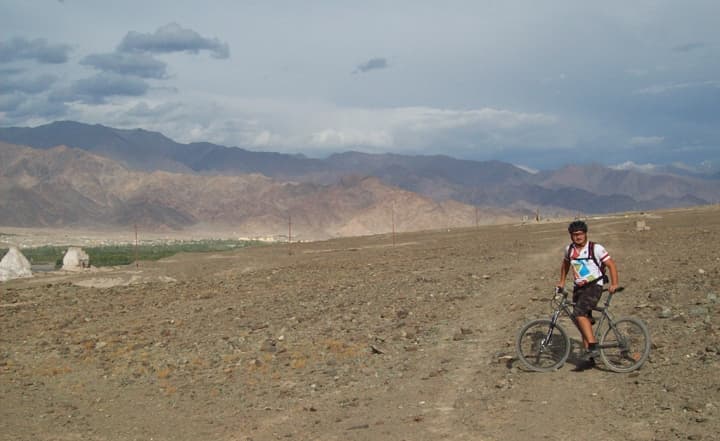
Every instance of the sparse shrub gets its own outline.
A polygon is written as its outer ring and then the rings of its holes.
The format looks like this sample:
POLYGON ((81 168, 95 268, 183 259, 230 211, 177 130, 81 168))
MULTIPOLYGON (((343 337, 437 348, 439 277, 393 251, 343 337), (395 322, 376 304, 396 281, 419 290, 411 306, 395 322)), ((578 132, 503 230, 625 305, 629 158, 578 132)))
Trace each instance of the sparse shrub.
MULTIPOLYGON (((218 240, 202 240, 187 242, 182 241, 164 243, 142 244, 136 248, 133 244, 115 245, 92 247, 83 247, 90 257, 90 264, 95 267, 125 265, 133 264, 137 255, 137 260, 158 260, 182 252, 214 252, 227 251, 244 247, 261 245, 263 243, 256 241, 218 240)), ((23 253, 32 264, 49 264, 54 263, 56 269, 62 267, 63 256, 67 250, 68 246, 43 246, 39 247, 22 249, 23 253)), ((1 257, 8 249, 0 249, 1 257)))

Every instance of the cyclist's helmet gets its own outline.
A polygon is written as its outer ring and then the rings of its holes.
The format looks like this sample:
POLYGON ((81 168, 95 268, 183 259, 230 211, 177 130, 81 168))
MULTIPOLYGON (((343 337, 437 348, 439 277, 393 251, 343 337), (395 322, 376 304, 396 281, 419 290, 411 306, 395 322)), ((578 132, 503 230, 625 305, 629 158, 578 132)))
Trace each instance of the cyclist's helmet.
POLYGON ((587 224, 584 221, 578 220, 571 222, 568 227, 568 232, 571 234, 578 231, 581 231, 586 233, 588 230, 587 224))

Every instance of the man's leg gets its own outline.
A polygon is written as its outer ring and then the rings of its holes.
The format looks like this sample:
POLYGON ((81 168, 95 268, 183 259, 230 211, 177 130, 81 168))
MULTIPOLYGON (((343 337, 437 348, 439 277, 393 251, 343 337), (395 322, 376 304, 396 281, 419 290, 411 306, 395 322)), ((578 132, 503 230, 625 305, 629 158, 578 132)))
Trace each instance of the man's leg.
POLYGON ((595 284, 578 287, 574 293, 575 306, 573 311, 576 318, 576 322, 583 338, 583 345, 587 353, 585 355, 591 359, 597 355, 597 341, 593 332, 592 323, 589 317, 590 313, 597 304, 602 294, 602 286, 595 284))
POLYGON ((589 345, 597 342, 594 335, 591 322, 587 316, 576 316, 578 326, 583 338, 583 345, 585 349, 588 349, 589 345))
POLYGON ((586 316, 576 316, 578 326, 583 338, 583 345, 586 351, 583 357, 573 370, 579 372, 595 367, 595 358, 597 355, 597 351, 596 346, 597 342, 593 333, 592 326, 590 319, 586 316))

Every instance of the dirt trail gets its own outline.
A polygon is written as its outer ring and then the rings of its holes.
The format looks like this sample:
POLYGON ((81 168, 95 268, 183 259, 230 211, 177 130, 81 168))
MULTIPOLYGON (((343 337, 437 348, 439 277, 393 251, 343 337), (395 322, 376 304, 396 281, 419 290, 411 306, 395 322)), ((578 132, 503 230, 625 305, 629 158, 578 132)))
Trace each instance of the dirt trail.
POLYGON ((566 236, 564 224, 546 223, 398 235, 395 247, 388 235, 292 245, 292 256, 285 245, 201 255, 177 255, 163 261, 84 274, 50 274, 0 285, 0 351, 0 440, 277 440, 473 440, 582 439, 589 433, 597 439, 649 440, 712 439, 720 430, 718 305, 720 260, 712 243, 720 243, 720 210, 712 208, 590 219, 591 238, 607 246, 619 266, 626 290, 612 306, 619 315, 638 315, 649 324, 655 344, 649 364, 634 374, 615 374, 600 368, 580 373, 571 372, 575 356, 558 372, 543 374, 524 372, 514 359, 514 335, 525 320, 549 315, 548 297, 556 280, 566 236), (636 232, 635 220, 646 220, 651 230, 636 232))

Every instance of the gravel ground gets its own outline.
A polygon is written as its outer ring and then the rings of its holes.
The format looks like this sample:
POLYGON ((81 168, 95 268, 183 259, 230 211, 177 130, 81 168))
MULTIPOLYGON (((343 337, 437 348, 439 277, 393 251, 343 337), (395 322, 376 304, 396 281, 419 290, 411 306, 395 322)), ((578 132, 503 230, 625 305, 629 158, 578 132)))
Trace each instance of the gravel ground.
MULTIPOLYGON (((720 431, 720 343, 718 311, 720 264, 720 208, 711 207, 588 219, 591 240, 604 244, 617 262, 624 291, 613 302, 615 314, 641 317, 651 330, 654 345, 649 362, 638 372, 614 374, 603 367, 572 373, 577 353, 556 373, 524 372, 515 359, 513 345, 518 328, 528 319, 550 315, 549 301, 568 239, 564 223, 547 222, 404 234, 364 237, 298 244, 267 246, 224 253, 182 254, 157 262, 76 273, 53 272, 0 284, 0 439, 5 440, 491 440, 516 441, 532 439, 713 440, 720 431), (638 232, 635 222, 644 221, 651 229, 638 232)), ((578 331, 568 328, 577 348, 578 331)))

